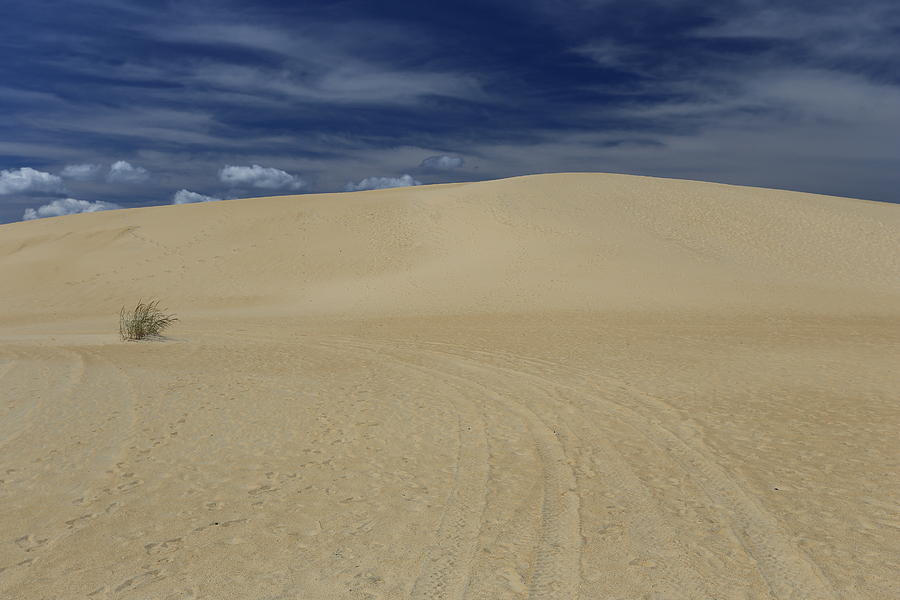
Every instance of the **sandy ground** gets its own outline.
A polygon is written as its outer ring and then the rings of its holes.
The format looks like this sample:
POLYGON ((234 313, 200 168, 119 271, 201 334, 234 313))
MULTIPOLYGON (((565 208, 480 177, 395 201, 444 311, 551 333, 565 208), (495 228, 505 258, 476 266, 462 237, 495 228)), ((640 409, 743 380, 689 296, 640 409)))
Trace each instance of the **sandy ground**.
POLYGON ((615 175, 569 174, 363 193, 270 198, 106 212, 0 226, 0 596, 17 599, 594 599, 887 599, 900 597, 900 206, 779 191, 615 175), (182 318, 162 342, 122 343, 116 333, 119 307, 153 295, 182 318))

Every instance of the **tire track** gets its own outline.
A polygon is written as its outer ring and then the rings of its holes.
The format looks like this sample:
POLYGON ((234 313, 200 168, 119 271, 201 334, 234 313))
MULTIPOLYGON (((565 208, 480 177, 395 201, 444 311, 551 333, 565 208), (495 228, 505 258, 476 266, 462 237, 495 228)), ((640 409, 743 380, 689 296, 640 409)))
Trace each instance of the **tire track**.
MULTIPOLYGON (((410 598, 416 600, 462 599, 469 583, 473 561, 483 521, 489 475, 489 461, 485 420, 480 408, 472 401, 457 397, 453 402, 458 416, 457 435, 457 453, 453 488, 448 497, 433 543, 427 549, 418 574, 413 584, 410 598)), ((383 360, 389 357, 392 368, 411 371, 421 376, 430 372, 419 365, 403 361, 358 342, 351 344, 334 339, 334 345, 320 341, 319 345, 344 351, 348 348, 368 352, 383 360)))
MULTIPOLYGON (((655 447, 671 456, 687 475, 695 481, 713 503, 723 507, 729 517, 731 529, 747 553, 755 562, 773 597, 786 600, 815 598, 824 600, 836 598, 833 588, 812 561, 792 543, 775 518, 738 485, 696 440, 685 439, 664 426, 655 414, 665 413, 676 422, 681 419, 670 405, 621 381, 539 359, 517 357, 518 362, 567 372, 588 383, 588 391, 518 369, 500 367, 519 377, 540 380, 545 384, 568 388, 585 399, 584 403, 595 409, 605 409, 610 417, 617 418, 642 432, 655 447), (614 385, 638 402, 627 405, 607 394, 597 395, 601 384, 614 385), (604 403, 588 403, 589 398, 606 400, 604 403)), ((511 361, 501 354, 478 351, 479 355, 494 355, 496 359, 511 361)))
POLYGON ((14 519, 0 524, 18 536, 15 542, 31 556, 6 578, 2 592, 16 598, 34 579, 33 566, 39 564, 40 576, 47 581, 65 581, 65 573, 60 570, 66 562, 57 559, 79 547, 79 539, 92 529, 109 526, 110 519, 120 518, 119 511, 130 503, 126 494, 142 483, 118 463, 134 424, 133 407, 136 395, 134 385, 127 373, 93 348, 75 346, 50 349, 50 358, 46 347, 36 347, 35 355, 43 358, 42 363, 51 375, 60 356, 64 356, 69 372, 63 385, 57 385, 59 378, 48 378, 47 392, 37 393, 34 387, 26 387, 29 396, 47 398, 34 417, 30 434, 43 441, 38 447, 40 454, 20 469, 27 478, 24 489, 61 489, 67 492, 51 499, 45 498, 32 520, 30 530, 26 530, 14 519), (58 435, 63 428, 68 435, 58 435))
POLYGON ((579 508, 580 504, 576 480, 561 444, 556 438, 556 434, 535 418, 531 425, 543 466, 544 495, 541 513, 541 533, 529 588, 529 598, 567 599, 576 597, 580 581, 580 554, 581 542, 579 508))
MULTIPOLYGON (((667 560, 655 566, 652 577, 645 576, 644 587, 663 593, 665 598, 699 598, 716 597, 688 559, 690 549, 680 542, 678 533, 661 518, 660 508, 650 491, 610 440, 609 435, 603 428, 590 423, 581 427, 581 432, 574 432, 569 426, 563 429, 578 441, 577 445, 587 456, 581 457, 580 466, 585 471, 601 470, 602 486, 627 506, 632 516, 627 522, 628 536, 618 542, 617 555, 623 557, 622 570, 628 566, 626 557, 638 557, 665 552, 667 560)), ((559 395, 558 388, 551 381, 517 370, 517 375, 510 378, 510 385, 522 387, 524 394, 539 388, 554 404, 547 411, 557 419, 567 404, 559 395)), ((493 372, 484 363, 484 358, 471 362, 470 367, 489 373, 493 372)), ((604 591, 618 598, 618 590, 611 588, 604 591)), ((472 360, 457 354, 446 353, 458 359, 472 360)), ((638 574, 632 572, 631 579, 640 578, 638 574)), ((635 435, 645 437, 638 430, 635 435)), ((598 594, 596 588, 590 593, 598 594)), ((587 413, 579 413, 582 418, 587 413)), ((494 369, 503 369, 494 365, 494 369)))
MULTIPOLYGON (((0 381, 9 373, 11 372, 14 365, 16 361, 16 357, 11 359, 4 359, 4 362, 0 362, 0 381)), ((12 352, 13 356, 16 356, 14 352, 12 352)))
POLYGON ((462 598, 469 581, 472 560, 475 553, 485 501, 485 488, 487 477, 487 452, 483 423, 466 419, 460 413, 458 431, 458 451, 453 490, 447 502, 436 537, 435 543, 429 547, 418 576, 415 581, 410 598, 427 600, 450 598, 462 598))
POLYGON ((83 383, 86 373, 86 365, 82 357, 76 353, 50 351, 49 359, 45 347, 37 347, 25 351, 25 357, 18 361, 19 368, 15 370, 11 368, 6 372, 22 382, 16 386, 7 381, 3 389, 4 394, 22 394, 17 399, 22 403, 18 408, 3 416, 3 423, 12 430, 4 432, 4 427, 0 427, 0 448, 8 446, 31 431, 34 426, 42 426, 44 420, 36 418, 41 411, 49 412, 49 416, 58 411, 69 412, 69 406, 61 406, 46 407, 49 401, 57 399, 61 396, 67 398, 83 383), (51 364, 58 354, 75 355, 75 359, 68 370, 59 388, 55 387, 59 379, 58 371, 51 364))
MULTIPOLYGON (((576 478, 557 433, 543 422, 536 414, 521 403, 511 399, 503 392, 477 379, 432 366, 425 366, 411 360, 398 357, 385 348, 386 344, 379 344, 373 351, 379 356, 389 356, 426 371, 441 379, 452 379, 468 387, 474 387, 501 406, 506 406, 522 418, 529 428, 542 464, 541 480, 543 489, 540 530, 528 588, 528 598, 551 600, 569 600, 577 597, 580 580, 580 554, 582 542, 580 531, 579 498, 576 478)), ((352 340, 353 346, 365 348, 373 344, 352 340)), ((453 367, 472 373, 475 369, 468 368, 463 364, 457 364, 453 367)), ((340 343, 348 344, 343 338, 340 343)))
POLYGON ((526 579, 517 567, 517 563, 533 564, 539 536, 543 490, 540 481, 534 481, 515 510, 493 539, 494 552, 488 555, 482 555, 474 566, 471 581, 465 597, 470 600, 498 600, 506 598, 520 598, 527 590, 526 579))
MULTIPOLYGON (((370 344, 382 356, 388 348, 401 349, 403 344, 420 359, 424 351, 483 366, 485 360, 500 364, 495 368, 505 370, 513 382, 529 382, 544 389, 567 390, 575 395, 582 409, 622 423, 641 434, 650 446, 671 459, 689 480, 693 481, 723 516, 734 537, 755 564, 772 597, 784 600, 807 598, 827 599, 836 597, 833 588, 818 568, 791 540, 774 515, 769 513, 718 464, 708 448, 693 436, 683 417, 667 402, 612 377, 546 360, 505 352, 494 352, 453 344, 412 340, 363 341, 356 338, 332 338, 342 343, 370 344), (565 379, 539 375, 535 371, 554 372, 565 379), (675 433, 663 423, 678 423, 682 427, 675 433), (625 395, 627 399, 616 398, 615 394, 625 395)), ((634 486, 637 478, 628 476, 630 469, 624 462, 614 469, 622 479, 634 486)), ((688 576, 686 584, 702 585, 694 578, 688 576)), ((570 400, 560 398, 557 393, 554 401, 571 404, 570 400)), ((687 585, 686 589, 695 589, 694 585, 687 585)))
MULTIPOLYGON (((458 406, 461 401, 468 407, 475 407, 479 402, 466 400, 464 396, 484 397, 483 391, 470 382, 395 356, 384 351, 385 346, 368 343, 357 338, 347 338, 310 336, 305 344, 327 348, 342 355, 363 352, 373 356, 387 371, 408 372, 418 379, 457 388, 462 394, 448 395, 457 406, 457 463, 454 469, 454 482, 438 525, 433 544, 427 548, 411 590, 412 598, 465 598, 479 600, 498 600, 502 598, 518 598, 527 590, 522 575, 515 567, 525 557, 532 563, 537 543, 543 490, 539 480, 529 485, 513 513, 492 539, 484 520, 488 507, 489 489, 495 467, 491 461, 493 443, 488 435, 487 406, 482 403, 479 410, 484 432, 484 463, 487 471, 476 479, 484 478, 482 498, 473 503, 466 500, 457 493, 460 489, 474 489, 472 485, 459 484, 467 477, 461 467, 471 421, 463 418, 466 409, 458 406), (460 517, 460 511, 466 509, 470 515, 477 513, 480 519, 477 528, 460 517), (500 546, 492 552, 487 551, 487 545, 500 546)), ((507 410, 502 412, 502 420, 513 419, 521 423, 521 430, 527 429, 527 422, 507 410)), ((245 338, 261 341, 274 341, 278 338, 253 335, 245 338)), ((496 490, 496 495, 508 494, 508 490, 496 490)), ((510 501, 507 495, 502 501, 510 501)))

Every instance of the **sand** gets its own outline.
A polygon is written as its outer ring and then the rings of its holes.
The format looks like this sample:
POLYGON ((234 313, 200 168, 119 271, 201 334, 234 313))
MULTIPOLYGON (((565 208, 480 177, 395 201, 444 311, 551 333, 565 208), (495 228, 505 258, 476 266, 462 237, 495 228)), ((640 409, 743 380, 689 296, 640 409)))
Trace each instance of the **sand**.
POLYGON ((877 599, 900 598, 900 206, 791 192, 619 175, 556 174, 495 181, 354 193, 265 198, 115 211, 0 225, 0 598, 17 599, 602 599, 877 599), (142 298, 157 297, 181 319, 163 341, 123 343, 117 337, 118 310, 142 298))

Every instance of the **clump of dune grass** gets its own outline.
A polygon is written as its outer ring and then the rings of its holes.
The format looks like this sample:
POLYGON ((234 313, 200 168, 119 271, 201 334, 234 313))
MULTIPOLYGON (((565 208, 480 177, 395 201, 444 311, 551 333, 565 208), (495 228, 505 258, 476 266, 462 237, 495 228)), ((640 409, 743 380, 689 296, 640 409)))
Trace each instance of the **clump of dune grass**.
POLYGON ((120 311, 119 330, 122 341, 139 340, 160 336, 163 330, 179 319, 173 314, 166 314, 164 310, 159 308, 159 300, 152 300, 147 303, 141 301, 131 310, 127 310, 124 305, 120 311))

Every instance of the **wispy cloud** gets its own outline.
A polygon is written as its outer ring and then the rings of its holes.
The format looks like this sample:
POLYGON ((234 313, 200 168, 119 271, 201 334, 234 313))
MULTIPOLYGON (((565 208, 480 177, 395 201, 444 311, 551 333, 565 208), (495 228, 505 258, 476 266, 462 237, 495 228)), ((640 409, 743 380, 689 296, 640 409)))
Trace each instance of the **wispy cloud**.
POLYGON ((64 167, 60 173, 60 176, 67 179, 71 179, 83 181, 94 179, 99 173, 102 168, 102 166, 98 164, 84 163, 85 164, 71 164, 64 167))
POLYGON ((173 27, 147 27, 148 36, 167 41, 222 47, 234 46, 271 54, 252 65, 220 60, 184 64, 184 77, 197 85, 226 90, 242 89, 253 95, 275 94, 289 98, 320 102, 335 102, 357 104, 410 104, 432 95, 468 99, 485 98, 486 94, 474 74, 451 69, 404 69, 394 60, 375 59, 379 54, 367 50, 387 46, 402 52, 405 47, 412 53, 433 45, 433 41, 415 31, 384 20, 375 28, 363 21, 303 23, 298 30, 287 30, 276 25, 227 22, 188 23, 173 27))
POLYGON ((420 168, 440 170, 451 170, 459 168, 464 165, 464 158, 457 156, 441 155, 426 158, 419 164, 420 168))
POLYGON ((326 191, 491 178, 546 171, 593 170, 694 178, 895 200, 900 186, 900 163, 895 140, 900 72, 900 10, 894 0, 862 0, 854 3, 759 0, 677 1, 578 0, 571 2, 485 0, 462 9, 453 3, 387 8, 356 0, 294 9, 283 3, 257 3, 251 11, 237 11, 230 5, 140 2, 136 0, 70 0, 63 12, 51 4, 16 0, 31 26, 0 20, 0 50, 20 59, 6 62, 0 100, 0 168, 16 175, 0 176, 0 221, 18 219, 26 206, 68 195, 137 206, 170 201, 181 190, 206 190, 221 196, 249 195, 259 190, 326 191), (21 172, 23 164, 58 181, 21 172), (105 16, 102 32, 95 28, 98 10, 105 16), (125 157, 130 168, 108 170, 125 157), (366 173, 411 175, 364 178, 366 173))

